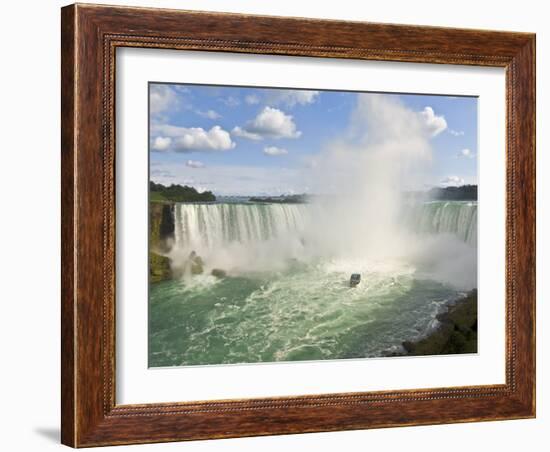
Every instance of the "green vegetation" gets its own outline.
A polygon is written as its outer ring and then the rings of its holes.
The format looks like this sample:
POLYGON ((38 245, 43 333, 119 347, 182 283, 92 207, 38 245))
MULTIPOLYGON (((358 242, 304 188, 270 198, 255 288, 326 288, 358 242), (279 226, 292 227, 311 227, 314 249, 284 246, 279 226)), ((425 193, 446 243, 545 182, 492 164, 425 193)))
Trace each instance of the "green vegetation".
POLYGON ((433 355, 450 354, 473 353, 477 353, 477 290, 474 289, 469 295, 452 306, 447 309, 447 312, 438 315, 437 318, 440 322, 439 328, 425 338, 415 342, 406 341, 402 344, 408 355, 433 355))
POLYGON ((177 185, 173 184, 167 187, 161 184, 158 184, 151 181, 150 184, 150 202, 163 202, 167 201, 180 202, 211 202, 216 200, 215 195, 210 191, 199 192, 193 187, 177 185))
POLYGON ((149 197, 149 201, 152 202, 167 202, 168 200, 164 197, 160 191, 150 191, 149 197))

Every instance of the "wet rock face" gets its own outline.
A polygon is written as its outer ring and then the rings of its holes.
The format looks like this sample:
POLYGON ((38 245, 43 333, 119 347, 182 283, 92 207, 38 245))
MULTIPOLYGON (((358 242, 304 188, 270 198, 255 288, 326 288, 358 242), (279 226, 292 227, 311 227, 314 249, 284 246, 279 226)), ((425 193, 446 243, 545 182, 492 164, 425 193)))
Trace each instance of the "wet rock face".
POLYGON ((211 271, 211 275, 216 277, 219 278, 223 278, 227 276, 227 274, 225 270, 219 269, 216 268, 211 271))
POLYGON ((175 229, 174 204, 163 204, 162 207, 161 220, 160 224, 159 229, 160 240, 164 241, 173 240, 174 238, 175 229))
POLYGON ((149 274, 150 282, 154 283, 170 279, 172 278, 172 273, 170 263, 170 259, 166 257, 150 251, 149 256, 149 274))
POLYGON ((174 207, 173 203, 168 203, 152 202, 149 204, 150 226, 150 246, 153 251, 163 253, 167 253, 170 249, 174 240, 175 226, 174 211, 174 207))
POLYGON ((201 257, 199 256, 193 251, 189 257, 190 269, 192 275, 196 275, 201 274, 204 272, 204 263, 201 257))
POLYGON ((173 278, 171 267, 170 259, 163 254, 170 252, 174 239, 174 207, 172 203, 151 202, 149 205, 149 250, 149 274, 150 282, 155 283, 173 278))
POLYGON ((475 289, 464 298, 458 301, 453 305, 448 307, 447 311, 437 316, 440 326, 433 332, 426 337, 418 341, 406 341, 402 343, 407 355, 437 355, 471 353, 477 353, 477 291, 475 289))

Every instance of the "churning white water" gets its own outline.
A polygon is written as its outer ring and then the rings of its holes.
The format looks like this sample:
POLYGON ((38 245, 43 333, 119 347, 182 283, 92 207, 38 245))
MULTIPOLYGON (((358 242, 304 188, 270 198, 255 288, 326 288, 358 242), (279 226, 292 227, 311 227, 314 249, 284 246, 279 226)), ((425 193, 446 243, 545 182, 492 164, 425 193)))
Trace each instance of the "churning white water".
POLYGON ((300 204, 268 203, 223 203, 201 204, 184 203, 176 204, 174 209, 175 241, 170 257, 175 268, 185 265, 191 252, 197 253, 204 261, 206 272, 218 267, 234 275, 263 271, 280 271, 288 268, 289 263, 298 262, 305 264, 330 261, 333 268, 338 263, 338 270, 352 272, 368 270, 376 263, 393 261, 415 266, 418 272, 429 272, 432 277, 462 289, 475 288, 476 272, 477 223, 477 203, 469 201, 433 201, 404 204, 388 241, 383 243, 370 237, 368 229, 362 233, 358 225, 352 231, 344 225, 340 231, 332 210, 321 203, 300 204))

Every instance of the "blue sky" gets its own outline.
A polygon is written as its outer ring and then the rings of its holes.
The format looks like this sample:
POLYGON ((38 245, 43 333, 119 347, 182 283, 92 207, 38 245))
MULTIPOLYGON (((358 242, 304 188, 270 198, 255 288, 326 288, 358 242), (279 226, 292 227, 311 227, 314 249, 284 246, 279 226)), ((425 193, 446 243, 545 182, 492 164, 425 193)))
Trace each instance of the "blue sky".
MULTIPOLYGON (((363 123, 357 121, 358 98, 370 95, 353 92, 210 86, 149 83, 150 114, 150 179, 164 184, 177 183, 191 185, 201 190, 210 190, 219 195, 241 195, 299 193, 312 191, 307 182, 313 161, 323 158, 323 153, 332 143, 352 140, 353 127, 363 129, 366 137, 370 134, 368 117, 363 123)), ((430 161, 421 184, 407 189, 419 189, 437 186, 477 183, 477 99, 472 97, 396 94, 383 94, 384 98, 399 105, 420 128, 430 153, 430 161)), ((391 118, 387 118, 382 128, 392 129, 391 118)), ((384 135, 384 130, 377 133, 384 135)))

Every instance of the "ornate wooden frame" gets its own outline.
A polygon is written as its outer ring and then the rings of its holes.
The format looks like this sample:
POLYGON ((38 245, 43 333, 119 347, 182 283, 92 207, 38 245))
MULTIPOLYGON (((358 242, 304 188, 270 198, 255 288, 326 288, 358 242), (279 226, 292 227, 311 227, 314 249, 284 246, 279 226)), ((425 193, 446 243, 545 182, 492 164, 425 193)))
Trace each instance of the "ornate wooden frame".
POLYGON ((62 9, 62 399, 62 443, 75 447, 355 429, 411 425, 526 418, 535 417, 535 34, 273 17, 86 5, 75 4, 62 9), (310 396, 121 406, 115 403, 115 183, 114 88, 116 47, 140 47, 343 58, 505 67, 506 73, 507 136, 506 157, 506 384, 500 385, 318 395, 310 396))

